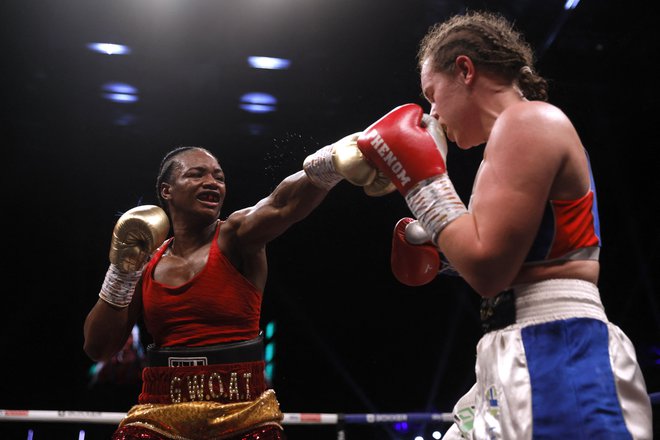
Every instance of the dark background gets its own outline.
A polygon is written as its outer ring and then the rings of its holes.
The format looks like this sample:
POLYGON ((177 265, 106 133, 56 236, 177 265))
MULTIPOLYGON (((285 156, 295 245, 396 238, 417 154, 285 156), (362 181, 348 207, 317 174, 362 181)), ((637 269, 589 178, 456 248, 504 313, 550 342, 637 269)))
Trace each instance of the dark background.
MULTIPOLYGON (((525 32, 536 51, 538 71, 550 82, 550 100, 571 116, 590 154, 598 188, 603 244, 600 289, 608 315, 634 342, 650 393, 660 391, 659 248, 657 154, 658 14, 648 10, 650 3, 582 0, 574 10, 564 11, 564 1, 350 0, 118 0, 102 2, 86 0, 8 1, 1 2, 2 71, 3 238, 2 354, 0 364, 0 409, 127 411, 136 398, 139 384, 90 384, 91 362, 82 351, 82 322, 95 301, 105 273, 111 232, 118 214, 140 203, 155 203, 155 179, 160 158, 175 145, 202 145, 216 153, 227 175, 228 195, 222 216, 257 202, 287 175, 299 169, 307 153, 365 127, 398 104, 421 101, 415 59, 417 44, 430 24, 467 9, 487 9, 503 13, 525 32), (240 96, 249 91, 267 92, 279 98, 276 112, 255 115, 239 108, 240 96), (139 102, 124 105, 102 99, 102 85, 111 80, 137 86, 139 102), (252 54, 291 59, 289 70, 251 70, 245 59, 252 54), (130 55, 101 55, 85 48, 89 42, 121 43, 133 48, 130 55)), ((473 382, 474 347, 479 337, 478 296, 459 278, 439 277, 427 286, 412 288, 397 283, 389 269, 389 249, 393 224, 410 213, 398 193, 370 199, 360 189, 342 181, 312 215, 269 245, 270 275, 263 304, 263 322, 277 322, 274 386, 284 412, 366 413, 373 412, 447 412, 473 382)), ((447 164, 460 195, 466 199, 483 149, 460 152, 451 145, 447 164)), ((0 422, 0 438, 26 438, 28 427, 36 438, 77 438, 80 426, 0 422)), ((395 431, 389 427, 348 427, 347 438, 410 438, 433 427, 410 425, 408 431, 395 431)), ((334 427, 288 427, 289 438, 334 438, 334 427)), ((87 426, 87 438, 108 438, 113 426, 87 426)))

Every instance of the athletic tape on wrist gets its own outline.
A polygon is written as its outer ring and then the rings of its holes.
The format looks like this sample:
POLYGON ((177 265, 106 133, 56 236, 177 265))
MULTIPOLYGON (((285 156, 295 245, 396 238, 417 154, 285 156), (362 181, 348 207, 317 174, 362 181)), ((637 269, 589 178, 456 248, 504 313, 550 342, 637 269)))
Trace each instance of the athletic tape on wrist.
POLYGON ((135 290, 135 287, 142 274, 142 270, 129 272, 123 271, 115 264, 110 264, 108 269, 99 294, 99 297, 106 302, 117 307, 127 307, 130 303, 135 290))
POLYGON ((446 173, 420 182, 404 197, 411 211, 425 230, 432 235, 432 241, 436 243, 438 235, 448 224, 460 216, 467 213, 468 211, 455 190, 453 184, 446 173))
POLYGON ((332 159, 333 149, 331 144, 320 149, 305 159, 303 166, 304 171, 313 184, 327 191, 333 188, 337 183, 343 179, 341 175, 337 173, 332 159))

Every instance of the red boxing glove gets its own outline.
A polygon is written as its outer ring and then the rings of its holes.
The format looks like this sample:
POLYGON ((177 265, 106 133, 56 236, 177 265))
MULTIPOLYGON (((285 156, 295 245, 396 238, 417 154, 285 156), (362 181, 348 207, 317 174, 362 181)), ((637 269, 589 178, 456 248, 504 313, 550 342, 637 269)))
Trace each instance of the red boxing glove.
POLYGON ((406 217, 398 221, 393 232, 391 256, 391 266, 393 274, 398 281, 408 286, 418 286, 427 284, 437 276, 441 265, 440 257, 437 248, 430 243, 430 237, 413 218, 406 217), (413 222, 413 227, 407 227, 413 222))
POLYGON ((446 172, 445 160, 447 152, 447 143, 443 132, 436 119, 423 113, 423 109, 418 104, 405 104, 394 109, 367 128, 358 138, 358 147, 364 156, 387 176, 404 196, 419 182, 446 172))
POLYGON ((468 212, 455 190, 446 170, 445 162, 447 151, 446 138, 436 119, 424 113, 421 107, 415 104, 406 104, 396 108, 367 128, 358 138, 358 147, 364 156, 390 180, 404 196, 411 211, 421 224, 423 229, 431 235, 433 244, 437 242, 437 237, 448 224, 460 216, 468 212))

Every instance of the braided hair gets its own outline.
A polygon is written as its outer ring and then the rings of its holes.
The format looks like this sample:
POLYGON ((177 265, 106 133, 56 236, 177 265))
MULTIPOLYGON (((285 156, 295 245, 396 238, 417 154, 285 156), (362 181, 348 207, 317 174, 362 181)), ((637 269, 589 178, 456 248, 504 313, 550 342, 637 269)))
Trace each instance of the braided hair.
POLYGON ((454 61, 460 55, 467 55, 475 65, 519 87, 526 99, 547 101, 548 97, 546 80, 537 74, 533 68, 533 52, 530 46, 505 18, 500 15, 488 12, 469 12, 463 15, 456 15, 445 21, 432 26, 420 43, 417 58, 419 68, 428 59, 433 65, 433 70, 441 72, 451 72, 455 67, 454 61))
POLYGON ((174 171, 181 167, 181 163, 177 158, 184 152, 192 150, 197 150, 205 152, 212 156, 212 153, 205 148, 193 146, 181 146, 175 148, 166 154, 161 161, 156 182, 156 193, 159 204, 165 211, 169 213, 168 206, 161 194, 160 188, 162 183, 170 183, 174 171))

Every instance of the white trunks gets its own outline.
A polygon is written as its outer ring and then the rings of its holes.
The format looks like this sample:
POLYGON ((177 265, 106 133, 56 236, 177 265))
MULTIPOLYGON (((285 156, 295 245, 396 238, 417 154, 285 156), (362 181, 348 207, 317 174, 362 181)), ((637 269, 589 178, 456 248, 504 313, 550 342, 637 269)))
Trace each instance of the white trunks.
POLYGON ((455 423, 442 439, 491 439, 652 439, 651 404, 632 343, 618 327, 608 321, 601 302, 598 289, 594 284, 579 280, 557 279, 513 287, 516 319, 514 324, 486 333, 477 344, 476 383, 454 408, 455 423))

